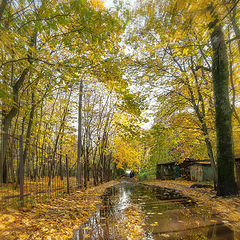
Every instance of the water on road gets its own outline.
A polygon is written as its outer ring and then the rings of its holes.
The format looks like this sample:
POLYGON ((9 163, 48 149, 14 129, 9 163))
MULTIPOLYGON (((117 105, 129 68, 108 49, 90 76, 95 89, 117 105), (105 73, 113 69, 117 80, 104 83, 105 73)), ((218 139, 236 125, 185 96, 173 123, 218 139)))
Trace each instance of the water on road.
POLYGON ((78 230, 74 231, 73 236, 73 240, 91 240, 95 239, 104 240, 121 240, 128 239, 141 240, 159 239, 172 240, 179 240, 183 239, 190 240, 235 240, 240 239, 240 234, 234 231, 223 223, 219 217, 209 208, 205 206, 197 204, 191 199, 174 190, 152 186, 148 186, 125 181, 107 189, 102 197, 102 203, 95 215, 90 218, 89 221, 82 225, 78 230))

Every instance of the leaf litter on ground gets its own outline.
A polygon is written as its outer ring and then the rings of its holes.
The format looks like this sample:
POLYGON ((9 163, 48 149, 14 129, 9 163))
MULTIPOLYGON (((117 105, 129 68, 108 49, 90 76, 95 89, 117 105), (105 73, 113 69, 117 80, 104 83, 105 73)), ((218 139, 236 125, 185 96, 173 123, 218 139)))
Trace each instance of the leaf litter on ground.
POLYGON ((9 207, 0 209, 0 239, 9 240, 13 239, 16 240, 20 239, 39 240, 72 239, 72 234, 73 230, 78 228, 81 224, 87 221, 88 219, 96 210, 97 205, 101 203, 100 197, 106 188, 116 184, 116 181, 112 181, 95 187, 92 187, 84 191, 76 191, 70 194, 55 198, 52 198, 43 202, 36 203, 33 207, 26 207, 22 208, 18 207, 12 208, 9 207))

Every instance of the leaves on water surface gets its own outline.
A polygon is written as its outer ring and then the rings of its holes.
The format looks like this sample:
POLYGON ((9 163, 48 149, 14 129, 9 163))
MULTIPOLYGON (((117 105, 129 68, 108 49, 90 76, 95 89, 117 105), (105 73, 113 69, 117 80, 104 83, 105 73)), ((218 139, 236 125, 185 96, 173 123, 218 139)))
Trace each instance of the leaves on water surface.
MULTIPOLYGON (((148 184, 153 185, 170 188, 171 189, 179 190, 185 195, 190 197, 197 202, 198 208, 199 206, 199 211, 203 211, 205 207, 211 208, 212 213, 218 213, 222 217, 223 221, 230 222, 232 226, 236 227, 238 230, 240 226, 240 201, 239 197, 232 197, 228 198, 220 197, 214 198, 215 194, 209 189, 205 189, 203 193, 201 190, 191 189, 190 186, 195 182, 180 180, 166 180, 164 181, 148 182, 148 184)), ((213 218, 212 222, 217 222, 213 218)), ((192 199, 187 201, 192 202, 192 199)))
POLYGON ((167 234, 161 234, 160 236, 168 238, 169 237, 171 236, 167 234))

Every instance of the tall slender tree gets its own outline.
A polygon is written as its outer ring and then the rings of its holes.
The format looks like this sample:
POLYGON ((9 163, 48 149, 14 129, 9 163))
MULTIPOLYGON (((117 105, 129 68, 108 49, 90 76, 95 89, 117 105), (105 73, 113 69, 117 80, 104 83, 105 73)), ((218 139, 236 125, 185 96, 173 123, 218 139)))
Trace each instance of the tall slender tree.
POLYGON ((79 97, 78 114, 78 147, 77 164, 77 172, 76 177, 77 183, 77 187, 80 188, 82 187, 82 165, 83 167, 82 160, 82 108, 83 90, 83 81, 81 78, 80 82, 79 93, 79 97))
POLYGON ((211 41, 213 53, 212 58, 212 64, 213 86, 215 105, 215 117, 217 145, 217 156, 218 178, 217 194, 221 196, 232 195, 237 194, 237 188, 234 173, 234 163, 235 163, 233 151, 232 119, 232 110, 230 105, 229 96, 229 83, 228 56, 226 44, 222 27, 220 23, 213 7, 210 8, 212 13, 214 20, 209 26, 212 30, 211 37, 211 41))

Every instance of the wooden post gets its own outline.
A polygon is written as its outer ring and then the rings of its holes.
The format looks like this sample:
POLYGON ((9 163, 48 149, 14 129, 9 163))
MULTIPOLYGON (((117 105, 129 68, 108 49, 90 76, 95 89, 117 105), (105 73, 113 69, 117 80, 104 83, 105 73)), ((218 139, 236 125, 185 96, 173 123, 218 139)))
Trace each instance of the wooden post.
POLYGON ((24 182, 24 171, 23 154, 23 139, 22 135, 20 135, 19 140, 19 161, 20 159, 19 166, 19 171, 20 187, 20 206, 23 207, 24 205, 24 188, 23 190, 24 182))
POLYGON ((67 184, 67 194, 70 194, 69 180, 69 174, 68 161, 68 156, 66 153, 66 170, 67 184))

